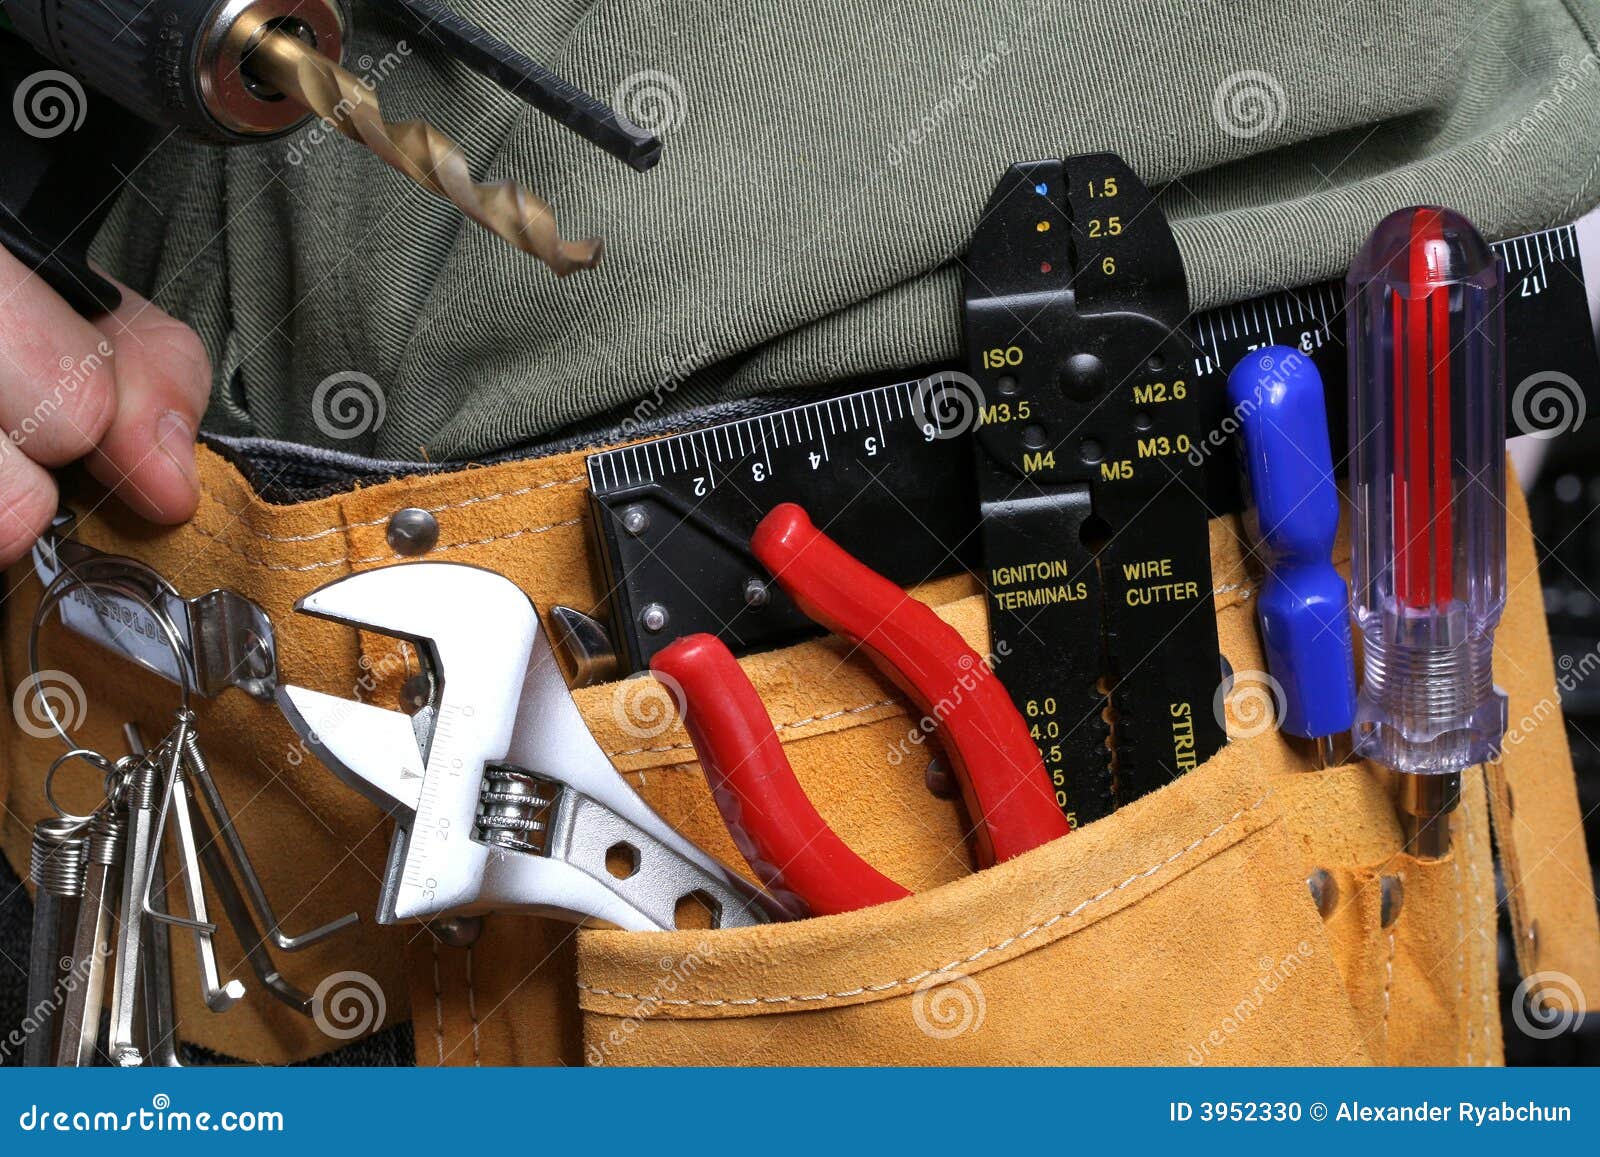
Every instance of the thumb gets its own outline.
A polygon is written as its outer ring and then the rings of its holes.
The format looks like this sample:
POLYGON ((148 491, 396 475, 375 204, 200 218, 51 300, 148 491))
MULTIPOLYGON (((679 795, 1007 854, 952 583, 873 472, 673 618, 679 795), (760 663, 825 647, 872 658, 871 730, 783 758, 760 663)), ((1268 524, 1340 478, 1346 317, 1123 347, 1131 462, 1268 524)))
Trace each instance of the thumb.
POLYGON ((199 488, 195 462, 195 438, 211 391, 211 366, 196 332, 123 286, 123 305, 95 323, 112 348, 118 404, 115 419, 88 460, 91 473, 138 513, 156 522, 173 523, 187 519, 197 507, 199 488))

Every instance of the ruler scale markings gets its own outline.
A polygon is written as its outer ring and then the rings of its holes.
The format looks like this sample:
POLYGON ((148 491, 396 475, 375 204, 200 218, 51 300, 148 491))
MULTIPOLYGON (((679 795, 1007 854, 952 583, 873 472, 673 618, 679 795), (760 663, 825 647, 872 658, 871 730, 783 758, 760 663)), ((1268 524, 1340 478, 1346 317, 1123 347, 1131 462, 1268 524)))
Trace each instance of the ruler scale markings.
MULTIPOLYGON (((914 420, 919 379, 907 379, 695 431, 595 453, 586 466, 591 491, 602 492, 644 485, 672 485, 672 477, 760 450, 770 471, 773 442, 781 449, 813 445, 823 461, 831 461, 831 437, 873 427, 886 444, 888 427, 898 420, 914 420)), ((1237 343, 1271 343, 1283 338, 1321 356, 1330 344, 1337 359, 1344 345, 1341 321, 1345 307, 1341 282, 1324 282, 1212 309, 1188 323, 1195 343, 1194 371, 1201 380, 1225 371, 1240 349, 1237 343), (1305 333, 1297 338, 1282 329, 1293 324, 1305 325, 1305 333)), ((1522 297, 1548 295, 1555 281, 1552 263, 1577 276, 1563 278, 1559 303, 1567 303, 1569 283, 1583 279, 1577 226, 1569 225, 1500 241, 1495 246, 1506 266, 1520 275, 1522 297)), ((938 396, 947 403, 950 383, 940 380, 938 396)), ((1517 308, 1543 311, 1560 308, 1552 303, 1517 308)))

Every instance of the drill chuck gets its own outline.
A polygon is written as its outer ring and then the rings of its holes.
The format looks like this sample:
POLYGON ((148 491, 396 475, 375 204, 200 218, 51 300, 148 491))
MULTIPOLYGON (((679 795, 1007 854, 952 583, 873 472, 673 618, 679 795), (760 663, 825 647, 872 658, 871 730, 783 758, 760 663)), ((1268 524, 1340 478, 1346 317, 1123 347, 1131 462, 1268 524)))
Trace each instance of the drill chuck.
POLYGON ((41 54, 143 120, 217 143, 239 143, 287 133, 309 117, 307 109, 264 88, 241 68, 241 45, 231 31, 246 17, 254 27, 290 32, 335 61, 342 59, 346 26, 343 0, 85 0, 0 0, 19 35, 41 54))

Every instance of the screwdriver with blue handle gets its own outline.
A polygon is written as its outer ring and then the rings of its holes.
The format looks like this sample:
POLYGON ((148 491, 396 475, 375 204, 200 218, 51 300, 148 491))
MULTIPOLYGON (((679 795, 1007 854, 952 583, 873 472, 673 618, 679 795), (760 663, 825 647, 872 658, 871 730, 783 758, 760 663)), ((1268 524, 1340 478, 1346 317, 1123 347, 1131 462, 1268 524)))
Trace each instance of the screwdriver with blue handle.
POLYGON ((1330 561, 1341 509, 1334 477, 1322 380, 1313 360, 1293 347, 1272 346, 1252 351, 1231 370, 1227 391, 1243 442, 1243 458, 1258 526, 1258 548, 1269 569, 1257 605, 1268 671, 1281 690, 1279 728, 1283 733, 1312 742, 1319 768, 1339 764, 1340 739, 1352 729, 1356 705, 1348 586, 1330 561))

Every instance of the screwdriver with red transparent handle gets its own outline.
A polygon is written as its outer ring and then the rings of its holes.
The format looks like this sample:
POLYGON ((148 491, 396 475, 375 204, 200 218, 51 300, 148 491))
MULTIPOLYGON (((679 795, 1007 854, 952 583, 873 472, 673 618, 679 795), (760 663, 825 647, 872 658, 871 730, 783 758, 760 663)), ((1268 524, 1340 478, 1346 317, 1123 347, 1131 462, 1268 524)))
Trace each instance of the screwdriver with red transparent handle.
POLYGON ((1469 221, 1447 208, 1405 208, 1385 218, 1370 236, 1348 274, 1351 481, 1354 510, 1352 593, 1355 621, 1363 636, 1364 668, 1356 725, 1358 753, 1400 773, 1400 808, 1409 850, 1422 857, 1440 857, 1449 849, 1449 814, 1458 803, 1462 770, 1498 757, 1506 723, 1506 696, 1493 684, 1493 635, 1503 610, 1506 586, 1504 329, 1502 311, 1503 280, 1497 257, 1469 221))

